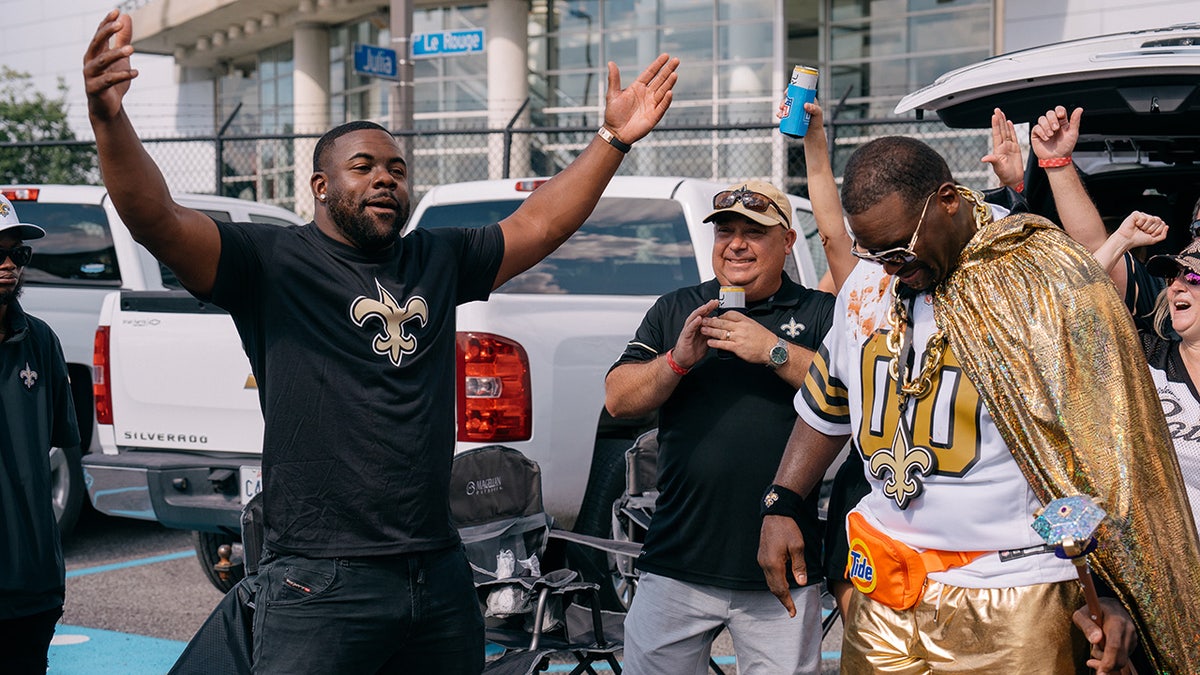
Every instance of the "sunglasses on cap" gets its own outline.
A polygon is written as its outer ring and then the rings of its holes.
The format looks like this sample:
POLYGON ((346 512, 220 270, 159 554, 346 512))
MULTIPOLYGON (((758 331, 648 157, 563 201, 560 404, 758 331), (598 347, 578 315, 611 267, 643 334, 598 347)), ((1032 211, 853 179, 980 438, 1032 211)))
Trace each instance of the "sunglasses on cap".
POLYGON ((1190 272, 1181 272, 1167 281, 1172 282, 1177 279, 1178 279, 1188 285, 1193 286, 1200 286, 1200 274, 1188 271, 1190 272))
POLYGON ((16 266, 23 267, 29 263, 32 257, 33 251, 31 247, 27 245, 22 245, 7 249, 0 248, 0 265, 6 258, 11 259, 16 266))
POLYGON ((769 208, 774 208, 780 215, 785 226, 790 227, 790 221, 787 215, 772 199, 761 193, 744 189, 728 190, 717 193, 713 199, 713 209, 727 209, 740 201, 743 206, 752 211, 759 213, 766 213, 769 208))

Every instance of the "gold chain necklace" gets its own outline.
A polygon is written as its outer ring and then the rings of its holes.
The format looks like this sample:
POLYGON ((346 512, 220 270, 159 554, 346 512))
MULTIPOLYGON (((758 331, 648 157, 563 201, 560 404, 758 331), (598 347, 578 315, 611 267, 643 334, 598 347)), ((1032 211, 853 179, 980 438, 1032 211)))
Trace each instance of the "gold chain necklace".
POLYGON ((899 279, 897 278, 892 281, 891 290, 893 301, 887 313, 887 319, 890 329, 884 342, 892 357, 889 366, 889 376, 897 382, 902 398, 913 397, 920 399, 929 394, 932 389, 932 375, 940 367, 947 341, 944 331, 938 329, 928 338, 922 358, 921 367, 917 375, 902 382, 899 365, 902 357, 903 339, 910 319, 908 310, 898 292, 899 279))

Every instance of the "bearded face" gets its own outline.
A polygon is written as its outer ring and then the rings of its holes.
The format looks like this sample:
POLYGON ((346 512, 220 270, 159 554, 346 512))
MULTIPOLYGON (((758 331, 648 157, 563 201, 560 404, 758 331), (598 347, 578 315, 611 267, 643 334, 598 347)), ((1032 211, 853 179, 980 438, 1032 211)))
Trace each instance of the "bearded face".
POLYGON ((399 202, 391 193, 378 193, 358 199, 351 192, 336 190, 331 187, 328 193, 328 207, 332 221, 344 237, 360 249, 369 251, 382 249, 394 244, 410 214, 408 204, 399 202))

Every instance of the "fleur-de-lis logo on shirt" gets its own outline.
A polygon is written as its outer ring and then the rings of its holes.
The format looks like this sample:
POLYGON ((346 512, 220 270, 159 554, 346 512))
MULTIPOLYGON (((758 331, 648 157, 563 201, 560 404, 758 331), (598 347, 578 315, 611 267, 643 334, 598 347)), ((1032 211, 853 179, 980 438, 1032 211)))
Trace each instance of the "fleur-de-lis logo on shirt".
POLYGON ((375 336, 372 347, 376 353, 388 356, 394 365, 399 366, 403 355, 413 353, 417 346, 417 339, 405 331, 404 324, 411 320, 418 320, 422 328, 427 324, 429 312, 427 302, 420 296, 411 297, 402 308, 394 297, 376 280, 379 295, 378 299, 360 296, 351 303, 350 312, 352 319, 359 327, 363 326, 370 317, 376 317, 383 323, 382 330, 375 336))
POLYGON ((33 370, 28 362, 26 362, 25 367, 22 371, 19 372, 19 376, 27 389, 32 389, 39 376, 37 372, 33 370))
POLYGON ((791 338, 795 338, 799 333, 805 329, 805 324, 796 322, 795 318, 791 317, 789 322, 780 326, 781 330, 791 338))
POLYGON ((883 490, 885 496, 893 499, 900 509, 906 509, 910 502, 922 493, 924 486, 921 477, 932 473, 936 465, 936 456, 926 447, 914 446, 906 426, 902 422, 898 428, 891 447, 887 450, 879 450, 871 455, 869 465, 870 472, 877 478, 884 481, 883 490))

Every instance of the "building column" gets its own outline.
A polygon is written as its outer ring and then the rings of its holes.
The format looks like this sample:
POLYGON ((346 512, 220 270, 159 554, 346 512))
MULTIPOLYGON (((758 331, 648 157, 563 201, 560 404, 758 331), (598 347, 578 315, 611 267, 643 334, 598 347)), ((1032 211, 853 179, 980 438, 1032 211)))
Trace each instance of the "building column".
MULTIPOLYGON (((328 130, 330 123, 329 111, 330 107, 329 95, 330 87, 329 32, 326 26, 314 23, 296 24, 293 35, 293 118, 296 133, 323 133, 328 130)), ((295 211, 307 219, 313 217, 314 205, 310 185, 312 170, 312 154, 317 142, 316 138, 296 138, 294 142, 294 179, 295 211)))
MULTIPOLYGON (((488 126, 492 129, 503 129, 522 106, 529 94, 528 77, 528 4, 526 0, 489 0, 486 33, 488 112, 488 126)), ((526 134, 513 137, 510 159, 510 176, 527 176, 531 170, 530 155, 530 139, 526 134)), ((490 134, 488 138, 489 179, 503 178, 504 154, 504 140, 501 134, 490 134)), ((513 126, 527 127, 529 118, 528 106, 513 126)))

